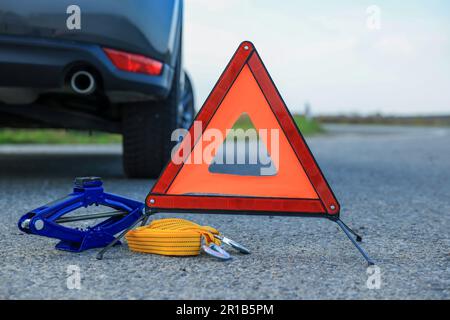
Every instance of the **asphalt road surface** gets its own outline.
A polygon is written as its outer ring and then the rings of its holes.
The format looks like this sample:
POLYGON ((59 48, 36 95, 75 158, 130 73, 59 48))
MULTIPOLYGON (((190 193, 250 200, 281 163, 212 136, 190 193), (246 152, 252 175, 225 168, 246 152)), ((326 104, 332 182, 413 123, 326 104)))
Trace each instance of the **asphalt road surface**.
POLYGON ((205 254, 196 257, 182 258, 133 253, 125 245, 113 248, 101 262, 94 259, 98 249, 76 254, 54 250, 55 240, 22 234, 16 226, 18 219, 29 210, 68 193, 74 176, 95 175, 103 177, 107 191, 143 200, 154 181, 125 179, 121 171, 120 146, 67 146, 0 146, 0 298, 69 299, 355 299, 450 299, 450 129, 436 128, 369 127, 359 126, 329 126, 330 134, 307 139, 311 148, 341 204, 343 220, 364 236, 363 246, 376 261, 380 271, 379 282, 372 277, 369 282, 372 288, 379 283, 379 289, 368 289, 367 263, 340 229, 331 220, 276 217, 160 214, 156 217, 180 217, 192 219, 201 224, 215 226, 226 235, 244 244, 251 249, 252 255, 233 254, 234 258, 227 262, 220 262, 205 254), (67 283, 69 266, 78 266, 81 277, 81 289, 69 289, 67 283))

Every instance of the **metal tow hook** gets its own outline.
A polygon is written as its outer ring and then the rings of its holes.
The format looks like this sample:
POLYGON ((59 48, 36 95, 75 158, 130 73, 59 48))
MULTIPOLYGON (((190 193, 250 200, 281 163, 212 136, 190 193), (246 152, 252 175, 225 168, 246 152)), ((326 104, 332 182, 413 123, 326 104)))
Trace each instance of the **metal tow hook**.
POLYGON ((222 235, 214 235, 215 237, 216 238, 220 240, 224 243, 239 251, 241 253, 246 254, 250 254, 250 250, 247 249, 247 248, 235 241, 222 235))
POLYGON ((205 240, 203 236, 202 237, 202 248, 204 252, 216 258, 223 260, 227 260, 231 259, 231 255, 226 251, 218 245, 212 242, 208 245, 205 240))

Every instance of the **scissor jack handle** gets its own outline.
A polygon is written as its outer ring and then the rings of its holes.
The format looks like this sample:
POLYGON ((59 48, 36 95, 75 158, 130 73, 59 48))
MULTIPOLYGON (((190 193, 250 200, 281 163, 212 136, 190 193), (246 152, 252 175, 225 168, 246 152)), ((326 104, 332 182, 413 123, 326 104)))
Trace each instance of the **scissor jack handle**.
POLYGON ((144 204, 140 202, 116 195, 104 192, 101 178, 95 177, 83 177, 74 179, 74 185, 73 192, 65 197, 30 211, 21 218, 18 223, 19 229, 23 232, 62 240, 56 246, 57 249, 74 252, 80 252, 92 248, 105 247, 114 240, 114 235, 122 231, 127 229, 143 216, 144 210, 144 204), (83 215, 62 217, 80 208, 92 206, 92 205, 109 207, 115 211, 83 215), (92 220, 102 218, 107 218, 107 219, 93 226, 83 229, 64 226, 61 224, 77 221, 92 220))

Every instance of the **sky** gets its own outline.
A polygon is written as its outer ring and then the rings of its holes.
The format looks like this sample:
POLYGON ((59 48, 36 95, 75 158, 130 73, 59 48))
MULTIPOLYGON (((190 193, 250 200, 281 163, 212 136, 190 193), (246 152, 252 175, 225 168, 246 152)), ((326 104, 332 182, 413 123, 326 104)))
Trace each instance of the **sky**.
POLYGON ((184 27, 184 65, 191 77, 195 88, 197 109, 202 105, 239 44, 244 40, 251 40, 256 47, 291 112, 302 113, 306 103, 310 103, 313 115, 346 114, 426 115, 439 114, 450 114, 450 0, 377 0, 373 1, 329 0, 306 1, 302 0, 185 0, 184 27))

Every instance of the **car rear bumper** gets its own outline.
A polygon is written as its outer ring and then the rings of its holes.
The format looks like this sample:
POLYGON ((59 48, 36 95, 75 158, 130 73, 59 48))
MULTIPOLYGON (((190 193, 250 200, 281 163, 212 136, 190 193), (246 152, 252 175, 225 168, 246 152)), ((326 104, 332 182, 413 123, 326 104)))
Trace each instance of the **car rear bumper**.
POLYGON ((0 88, 28 88, 37 94, 53 92, 69 92, 68 81, 68 76, 75 68, 88 67, 94 70, 98 76, 99 88, 111 101, 117 103, 134 100, 163 99, 168 95, 174 74, 174 70, 171 66, 164 64, 161 75, 155 76, 121 71, 115 67, 100 46, 86 43, 61 40, 44 39, 19 36, 0 36, 0 88))

